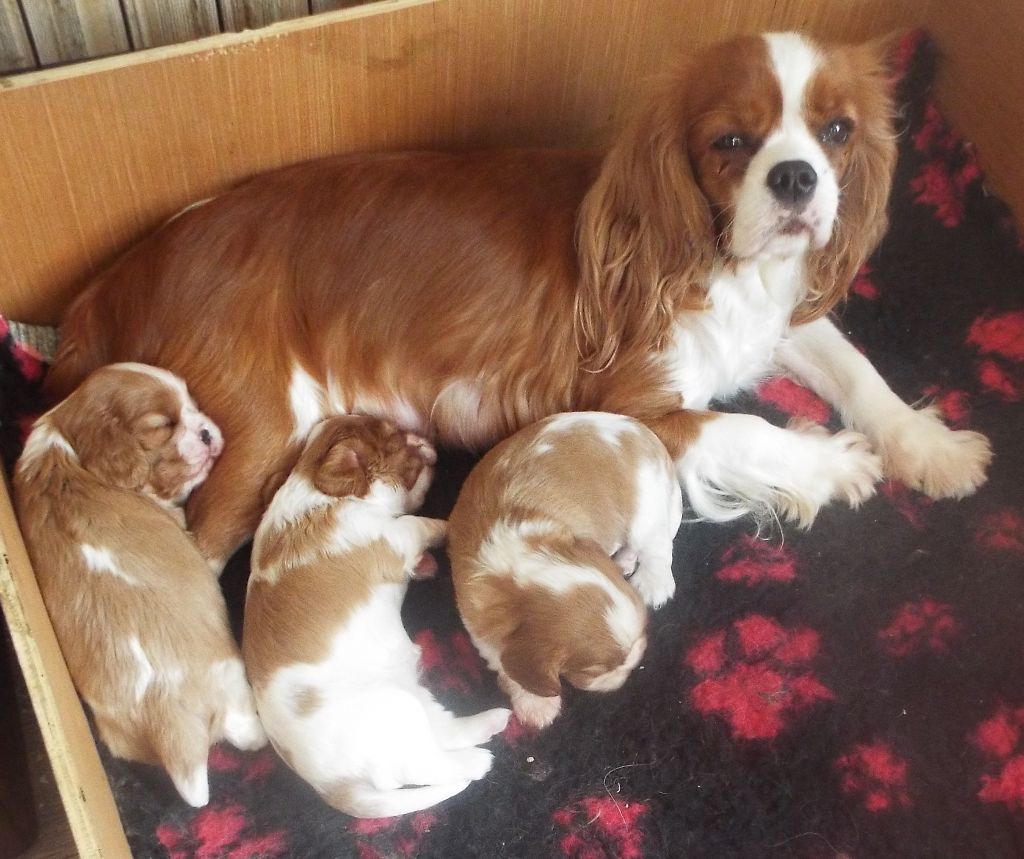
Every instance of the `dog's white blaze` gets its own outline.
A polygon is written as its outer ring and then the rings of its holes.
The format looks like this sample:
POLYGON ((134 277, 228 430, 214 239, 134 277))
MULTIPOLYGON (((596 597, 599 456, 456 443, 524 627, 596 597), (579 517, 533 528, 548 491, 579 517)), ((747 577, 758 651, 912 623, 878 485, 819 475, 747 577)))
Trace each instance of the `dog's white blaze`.
POLYGON ((80 547, 87 569, 91 572, 98 574, 108 574, 130 585, 135 586, 139 584, 138 580, 121 569, 115 560, 112 552, 108 548, 94 546, 90 544, 83 543, 80 547))

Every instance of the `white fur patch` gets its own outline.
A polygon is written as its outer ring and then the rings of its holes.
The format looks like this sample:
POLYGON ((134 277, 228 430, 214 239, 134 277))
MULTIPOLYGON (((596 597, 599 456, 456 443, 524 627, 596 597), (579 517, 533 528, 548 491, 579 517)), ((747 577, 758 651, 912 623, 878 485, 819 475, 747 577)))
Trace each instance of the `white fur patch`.
POLYGON ((543 421, 542 435, 571 431, 577 428, 581 428, 603 440, 608 444, 617 447, 621 447, 621 437, 626 434, 634 434, 639 431, 637 425, 630 419, 622 415, 600 412, 574 412, 555 415, 543 421))
POLYGON ((188 774, 175 776, 172 772, 171 777, 179 793, 188 804, 197 808, 206 806, 209 801, 209 791, 207 766, 204 764, 197 767, 188 774))
POLYGON ((293 421, 295 426, 290 441, 300 441, 305 439, 316 424, 324 417, 323 402, 324 389, 300 366, 294 366, 288 394, 293 421))
POLYGON ((111 551, 105 548, 83 543, 80 547, 87 569, 91 572, 99 574, 108 574, 123 581, 131 586, 138 586, 138 580, 128 574, 117 564, 111 551))
POLYGON ((169 224, 183 215, 192 210, 200 207, 217 198, 215 197, 208 197, 193 202, 187 205, 177 212, 169 217, 165 222, 165 225, 169 224))
POLYGON ((73 448, 66 438, 50 424, 46 416, 42 416, 36 423, 25 444, 21 458, 22 463, 30 463, 49 450, 55 450, 65 454, 77 462, 77 455, 73 448))
POLYGON ((155 671, 140 643, 139 639, 133 636, 128 641, 128 649, 136 666, 136 675, 133 690, 136 703, 140 702, 155 679, 155 671))

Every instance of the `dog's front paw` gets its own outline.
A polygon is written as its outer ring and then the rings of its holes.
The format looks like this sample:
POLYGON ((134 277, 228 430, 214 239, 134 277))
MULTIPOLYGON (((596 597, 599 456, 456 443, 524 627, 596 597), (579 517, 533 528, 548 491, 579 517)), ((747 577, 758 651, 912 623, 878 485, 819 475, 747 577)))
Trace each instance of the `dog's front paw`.
POLYGON ((889 426, 873 440, 883 459, 885 474, 935 499, 964 497, 972 494, 987 480, 987 469, 993 456, 989 439, 978 432, 951 429, 943 423, 935 406, 917 411, 889 426))
POLYGON ((670 600, 675 593, 676 585, 670 566, 665 569, 657 569, 653 571, 641 564, 631 578, 630 581, 645 604, 652 609, 658 609, 670 600))
POLYGON ((512 700, 512 708, 517 718, 523 725, 539 729, 543 728, 551 724, 559 714, 561 709, 561 696, 547 697, 541 697, 524 691, 520 694, 514 696, 512 700))

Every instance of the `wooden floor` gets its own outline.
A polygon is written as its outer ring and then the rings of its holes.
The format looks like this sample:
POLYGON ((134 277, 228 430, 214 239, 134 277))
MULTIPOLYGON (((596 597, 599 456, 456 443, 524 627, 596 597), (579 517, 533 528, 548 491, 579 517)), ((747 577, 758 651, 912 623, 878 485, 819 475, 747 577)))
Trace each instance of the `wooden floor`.
POLYGON ((74 859, 78 856, 44 747, 42 738, 24 687, 19 678, 18 694, 27 749, 39 824, 39 838, 35 845, 17 859, 74 859))

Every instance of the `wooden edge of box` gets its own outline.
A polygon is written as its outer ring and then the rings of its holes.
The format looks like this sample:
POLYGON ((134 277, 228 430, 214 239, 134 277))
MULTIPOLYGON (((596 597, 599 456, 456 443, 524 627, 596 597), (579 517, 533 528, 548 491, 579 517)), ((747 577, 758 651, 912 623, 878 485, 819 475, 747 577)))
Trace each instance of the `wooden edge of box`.
POLYGON ((77 848, 81 856, 108 859, 130 859, 131 855, 109 785, 85 715, 57 641, 18 527, 6 482, 0 479, 0 600, 77 848))
POLYGON ((243 30, 238 32, 225 32, 184 42, 97 58, 28 72, 15 72, 0 76, 0 89, 16 89, 158 61, 170 58, 237 48, 261 41, 321 27, 335 22, 359 19, 392 12, 404 8, 437 2, 437 0, 375 0, 362 5, 276 22, 260 28, 243 30))

